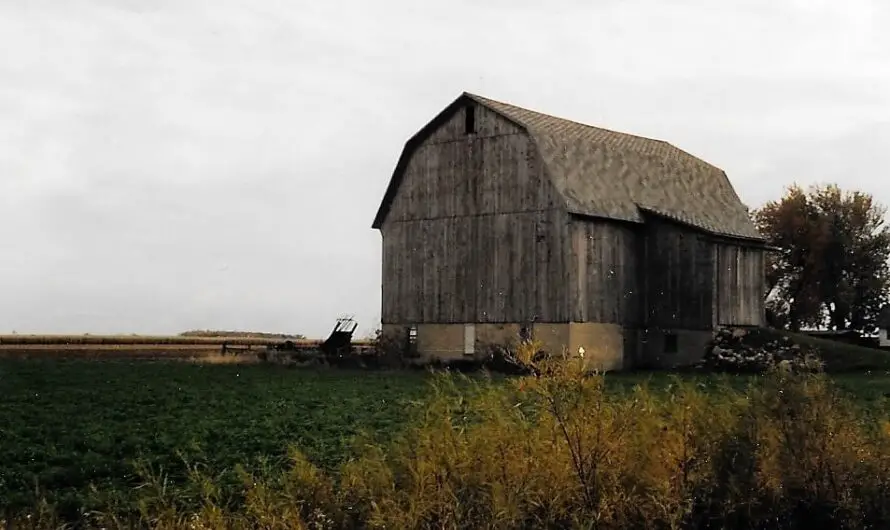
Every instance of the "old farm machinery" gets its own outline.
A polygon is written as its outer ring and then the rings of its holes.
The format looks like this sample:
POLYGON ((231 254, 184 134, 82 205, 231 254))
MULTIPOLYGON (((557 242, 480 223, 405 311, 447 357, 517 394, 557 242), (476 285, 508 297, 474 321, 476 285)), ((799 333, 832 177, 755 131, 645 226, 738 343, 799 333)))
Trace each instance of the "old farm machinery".
POLYGON ((266 345, 266 350, 259 353, 260 360, 275 362, 308 362, 312 361, 329 362, 349 357, 354 353, 362 353, 369 348, 367 344, 357 345, 353 343, 353 335, 358 325, 353 317, 340 317, 336 321, 333 329, 328 337, 323 341, 295 340, 287 340, 280 343, 266 345))
POLYGON ((320 346, 321 352, 327 355, 332 355, 339 356, 346 355, 352 352, 352 336, 358 325, 352 317, 345 317, 343 318, 338 318, 334 327, 330 335, 320 346))

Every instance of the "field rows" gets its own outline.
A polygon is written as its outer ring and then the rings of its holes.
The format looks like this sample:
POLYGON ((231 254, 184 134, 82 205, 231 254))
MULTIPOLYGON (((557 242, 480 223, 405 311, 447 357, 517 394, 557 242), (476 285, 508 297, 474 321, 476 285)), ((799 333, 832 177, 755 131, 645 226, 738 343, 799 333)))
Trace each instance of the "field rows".
MULTIPOLYGON (((256 354, 266 349, 266 345, 243 345, 230 348, 223 356, 221 344, 207 343, 203 344, 0 344, 0 359, 73 359, 96 360, 109 359, 187 360, 192 359, 219 362, 245 362, 258 358, 256 354)), ((364 353, 371 350, 372 346, 365 341, 353 342, 353 352, 364 353)), ((298 349, 308 350, 318 346, 319 341, 303 341, 297 345, 298 349)))
MULTIPOLYGON (((95 335, 0 335, 0 346, 23 346, 28 345, 51 346, 87 346, 110 345, 166 346, 170 345, 181 346, 204 346, 213 345, 220 346, 224 343, 235 346, 260 346, 285 342, 285 339, 260 338, 256 337, 185 337, 177 336, 95 335)), ((315 339, 287 339, 295 344, 309 347, 316 346, 323 341, 315 339)), ((369 341, 353 341, 358 345, 369 341)))
POLYGON ((90 485, 95 485, 102 496, 116 492, 128 499, 139 495, 131 463, 138 460, 170 474, 171 487, 182 488, 186 470, 180 454, 189 462, 203 462, 215 473, 231 480, 235 464, 256 465, 260 456, 284 462, 289 444, 295 444, 312 455, 314 461, 331 468, 349 454, 350 437, 362 429, 381 434, 389 433, 405 421, 405 409, 425 392, 423 372, 400 374, 365 372, 286 370, 260 365, 207 366, 202 364, 122 361, 94 362, 40 359, 24 362, 0 359, 0 381, 5 381, 0 409, 0 520, 6 507, 34 506, 41 495, 60 505, 60 509, 75 514, 92 497, 90 485))

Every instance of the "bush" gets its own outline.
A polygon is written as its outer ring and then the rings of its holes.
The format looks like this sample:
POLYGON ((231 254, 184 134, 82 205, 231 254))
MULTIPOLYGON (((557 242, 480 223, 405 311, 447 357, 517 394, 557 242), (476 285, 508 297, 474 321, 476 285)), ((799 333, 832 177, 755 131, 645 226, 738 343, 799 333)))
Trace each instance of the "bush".
POLYGON ((398 337, 385 335, 381 329, 377 329, 371 342, 374 361, 375 366, 387 368, 399 368, 408 366, 414 363, 419 357, 418 353, 409 349, 404 341, 398 337))

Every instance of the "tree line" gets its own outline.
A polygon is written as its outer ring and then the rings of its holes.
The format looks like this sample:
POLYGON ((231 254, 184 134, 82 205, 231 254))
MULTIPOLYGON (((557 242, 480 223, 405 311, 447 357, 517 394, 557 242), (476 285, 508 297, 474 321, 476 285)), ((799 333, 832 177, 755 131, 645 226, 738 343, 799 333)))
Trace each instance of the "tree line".
POLYGON ((766 255, 766 320, 771 326, 796 330, 806 327, 837 330, 853 330, 868 333, 875 332, 882 307, 887 303, 890 289, 890 229, 886 224, 887 209, 876 201, 872 195, 861 191, 846 191, 834 184, 813 186, 805 189, 797 185, 791 185, 780 199, 768 202, 752 213, 753 220, 774 250, 766 255))

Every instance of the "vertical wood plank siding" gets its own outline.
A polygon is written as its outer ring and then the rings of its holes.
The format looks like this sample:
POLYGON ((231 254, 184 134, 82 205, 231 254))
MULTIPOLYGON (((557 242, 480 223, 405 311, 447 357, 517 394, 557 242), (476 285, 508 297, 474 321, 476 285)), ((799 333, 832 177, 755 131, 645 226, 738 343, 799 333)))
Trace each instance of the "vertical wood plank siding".
POLYGON ((764 251, 757 249, 726 244, 716 243, 714 253, 716 258, 717 294, 716 298, 717 324, 727 326, 758 326, 764 324, 765 274, 764 251))
POLYGON ((651 218, 646 220, 645 262, 647 282, 645 321, 648 327, 699 330, 711 329, 713 325, 713 264, 712 245, 704 238, 692 231, 651 218))
POLYGON ((398 192, 383 226, 383 266, 382 323, 431 323, 553 321, 565 321, 570 317, 566 287, 568 220, 559 203, 528 136, 510 122, 484 108, 476 107, 477 135, 464 136, 464 110, 458 112, 431 135, 413 154, 398 192))
POLYGON ((638 230, 629 225, 605 221, 574 218, 570 226, 571 240, 569 266, 569 295, 572 320, 579 322, 615 323, 635 328, 640 322, 640 309, 641 295, 637 267, 638 230))
MULTIPOLYGON (((383 323, 401 323, 522 322, 534 319, 546 322, 564 322, 569 320, 569 297, 565 296, 566 253, 560 251, 569 231, 560 211, 551 210, 541 212, 502 214, 396 222, 387 225, 384 238, 383 303, 383 323)), ((605 304, 597 302, 597 310, 605 304)))

